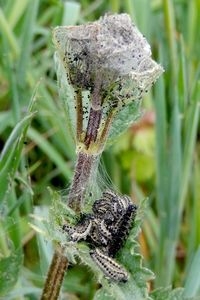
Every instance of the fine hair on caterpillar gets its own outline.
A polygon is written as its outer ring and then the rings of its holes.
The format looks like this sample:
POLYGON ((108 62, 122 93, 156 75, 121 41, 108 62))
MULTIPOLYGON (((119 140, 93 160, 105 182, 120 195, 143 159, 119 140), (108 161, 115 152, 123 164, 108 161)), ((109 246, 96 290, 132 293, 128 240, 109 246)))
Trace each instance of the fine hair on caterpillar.
POLYGON ((99 248, 94 249, 96 250, 92 250, 91 249, 90 254, 92 258, 99 267, 108 278, 119 282, 126 282, 128 279, 128 274, 126 270, 112 259, 108 256, 103 253, 99 248))

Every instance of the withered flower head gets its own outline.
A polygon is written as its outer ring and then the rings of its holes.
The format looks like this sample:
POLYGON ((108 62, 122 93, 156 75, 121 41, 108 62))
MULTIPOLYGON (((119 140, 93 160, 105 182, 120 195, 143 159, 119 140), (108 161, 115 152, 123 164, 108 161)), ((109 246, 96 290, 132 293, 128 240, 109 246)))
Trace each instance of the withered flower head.
POLYGON ((125 100, 127 101, 141 98, 142 94, 150 89, 151 86, 161 74, 164 69, 151 58, 151 50, 147 41, 131 21, 129 15, 125 14, 115 15, 106 15, 95 22, 84 25, 76 26, 62 26, 54 29, 54 42, 60 56, 64 63, 65 68, 70 82, 74 87, 92 91, 98 80, 100 87, 101 93, 105 99, 109 93, 109 100, 115 99, 115 101, 125 100))

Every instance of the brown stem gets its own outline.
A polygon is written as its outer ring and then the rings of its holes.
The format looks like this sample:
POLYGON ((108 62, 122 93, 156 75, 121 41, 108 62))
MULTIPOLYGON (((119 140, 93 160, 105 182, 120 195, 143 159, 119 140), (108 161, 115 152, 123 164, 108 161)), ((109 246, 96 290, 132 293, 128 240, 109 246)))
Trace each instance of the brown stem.
POLYGON ((106 140, 108 136, 111 125, 116 112, 116 110, 111 110, 111 111, 108 115, 106 120, 101 134, 99 138, 99 145, 100 143, 102 148, 103 148, 105 144, 106 140))
POLYGON ((74 176, 70 189, 70 191, 68 197, 68 204, 72 209, 78 213, 80 213, 83 203, 84 195, 89 183, 90 183, 91 175, 95 176, 96 174, 97 167, 98 163, 98 158, 100 158, 96 155, 88 155, 90 154, 80 152, 78 155, 77 161, 75 169, 74 176))
POLYGON ((54 300, 58 299, 59 294, 61 286, 64 276, 66 270, 68 266, 68 262, 67 258, 64 254, 64 248, 60 248, 60 249, 55 250, 51 264, 47 275, 47 279, 45 284, 41 298, 41 300, 54 300))
POLYGON ((86 149, 88 149, 91 143, 96 141, 99 127, 101 122, 102 112, 102 106, 101 87, 102 82, 101 78, 101 74, 98 75, 100 76, 96 76, 96 78, 93 91, 91 93, 91 105, 89 118, 87 127, 85 139, 84 143, 86 147, 86 149))
POLYGON ((77 141, 81 142, 81 137, 83 129, 83 113, 82 100, 82 96, 81 89, 80 89, 76 91, 76 127, 77 141))
MULTIPOLYGON (((91 174, 95 175, 97 170, 98 162, 98 156, 90 155, 83 153, 78 153, 77 161, 75 169, 74 176, 71 186, 68 198, 69 202, 69 206, 73 208, 76 212, 80 212, 84 194, 86 190, 91 179, 91 174)), ((59 294, 63 279, 64 279, 64 275, 68 267, 68 261, 64 253, 64 248, 56 249, 48 272, 47 277, 41 298, 41 300, 54 300, 58 299, 59 294)))
POLYGON ((94 110, 91 106, 90 112, 88 124, 86 134, 84 143, 86 147, 86 149, 88 149, 91 143, 91 142, 95 142, 97 137, 99 127, 101 120, 102 113, 101 109, 99 110, 94 110))
MULTIPOLYGON (((78 155, 73 179, 68 197, 68 205, 78 213, 80 213, 83 203, 85 192, 88 188, 91 181, 91 175, 95 176, 97 171, 99 155, 93 155, 81 152, 78 155)), ((42 295, 40 300, 55 300, 58 298, 65 272, 68 266, 68 261, 64 254, 64 248, 61 248, 61 252, 57 249, 54 254, 49 270, 42 295)), ((93 91, 91 95, 91 105, 90 114, 87 127, 85 139, 84 143, 87 150, 91 143, 96 141, 101 121, 102 114, 101 101, 100 90, 101 84, 97 80, 97 84, 93 91)), ((81 93, 82 92, 78 91, 76 100, 77 110, 77 138, 79 142, 81 140, 82 130, 83 129, 82 118, 83 111, 82 110, 82 104, 81 93)), ((104 139, 105 139, 106 134, 103 130, 102 134, 104 139)), ((95 177, 94 177, 92 181, 93 183, 95 181, 95 177)))

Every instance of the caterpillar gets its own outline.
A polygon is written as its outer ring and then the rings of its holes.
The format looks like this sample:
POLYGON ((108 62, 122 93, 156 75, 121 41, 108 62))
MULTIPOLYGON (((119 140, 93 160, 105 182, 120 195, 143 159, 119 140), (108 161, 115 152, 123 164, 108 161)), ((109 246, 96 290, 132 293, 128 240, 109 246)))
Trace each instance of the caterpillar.
POLYGON ((99 267, 105 275, 108 278, 118 282, 127 282, 128 278, 128 274, 126 270, 112 259, 106 255, 98 248, 94 249, 96 250, 91 250, 90 253, 90 255, 94 261, 99 267))

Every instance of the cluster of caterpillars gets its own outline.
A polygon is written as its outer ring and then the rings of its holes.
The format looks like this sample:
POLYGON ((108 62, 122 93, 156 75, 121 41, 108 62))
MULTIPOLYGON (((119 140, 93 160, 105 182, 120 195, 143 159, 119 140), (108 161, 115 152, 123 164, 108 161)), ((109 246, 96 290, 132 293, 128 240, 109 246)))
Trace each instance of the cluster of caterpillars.
POLYGON ((120 282, 126 282, 128 279, 128 274, 126 270, 113 259, 124 243, 130 230, 131 225, 134 220, 136 214, 137 206, 131 202, 131 199, 127 196, 120 196, 113 192, 109 191, 104 191, 101 198, 95 201, 92 208, 92 213, 82 215, 77 224, 73 227, 67 224, 63 225, 63 230, 68 233, 72 241, 76 242, 85 240, 88 244, 90 248, 90 255, 95 262, 103 272, 107 278, 120 282))

